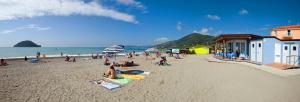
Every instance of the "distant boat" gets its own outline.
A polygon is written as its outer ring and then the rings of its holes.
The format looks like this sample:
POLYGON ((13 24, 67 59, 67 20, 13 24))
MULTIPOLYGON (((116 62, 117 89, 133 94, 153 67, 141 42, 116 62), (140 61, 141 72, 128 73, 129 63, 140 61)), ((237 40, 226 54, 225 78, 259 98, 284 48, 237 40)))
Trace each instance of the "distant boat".
POLYGON ((123 45, 115 45, 108 47, 103 50, 102 52, 105 53, 123 53, 125 49, 124 50, 125 46, 123 45))

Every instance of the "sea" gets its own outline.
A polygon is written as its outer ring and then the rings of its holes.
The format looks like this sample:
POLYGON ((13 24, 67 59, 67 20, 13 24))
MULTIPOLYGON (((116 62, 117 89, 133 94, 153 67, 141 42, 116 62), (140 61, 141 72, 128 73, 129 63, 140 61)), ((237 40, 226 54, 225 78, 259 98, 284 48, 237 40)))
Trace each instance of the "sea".
MULTIPOLYGON (((97 54, 101 54, 102 52, 106 47, 0 47, 0 58, 10 59, 19 58, 23 58, 26 56, 32 57, 35 56, 39 51, 41 54, 45 54, 47 56, 60 56, 62 52, 65 55, 78 55, 97 54)), ((151 48, 148 46, 136 46, 132 47, 125 47, 125 53, 132 52, 132 51, 139 52, 145 51, 146 49, 151 48)))

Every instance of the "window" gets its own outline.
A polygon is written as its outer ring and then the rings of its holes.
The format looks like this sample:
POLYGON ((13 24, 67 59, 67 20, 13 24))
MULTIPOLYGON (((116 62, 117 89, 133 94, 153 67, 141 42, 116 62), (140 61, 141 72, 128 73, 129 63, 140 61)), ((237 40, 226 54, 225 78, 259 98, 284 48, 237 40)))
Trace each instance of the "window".
POLYGON ((288 50, 288 47, 286 46, 285 45, 284 50, 288 50))
POLYGON ((293 46, 293 51, 296 51, 297 50, 296 46, 293 46))
POLYGON ((254 44, 252 44, 252 48, 254 48, 254 44))
POLYGON ((287 36, 291 36, 291 31, 289 30, 287 30, 287 36))
POLYGON ((261 43, 259 43, 258 47, 261 47, 261 43))

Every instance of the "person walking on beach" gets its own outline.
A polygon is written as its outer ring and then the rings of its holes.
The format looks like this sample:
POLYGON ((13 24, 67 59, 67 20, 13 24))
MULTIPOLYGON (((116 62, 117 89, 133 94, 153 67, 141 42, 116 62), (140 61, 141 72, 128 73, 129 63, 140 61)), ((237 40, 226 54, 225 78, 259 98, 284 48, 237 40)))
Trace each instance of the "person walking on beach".
POLYGON ((76 58, 74 57, 72 61, 72 62, 76 62, 76 58))
POLYGON ((61 56, 63 56, 63 52, 61 52, 61 56))
POLYGON ((26 55, 24 59, 26 61, 28 61, 28 59, 26 55))
POLYGON ((40 55, 40 52, 37 52, 36 58, 39 59, 40 55))

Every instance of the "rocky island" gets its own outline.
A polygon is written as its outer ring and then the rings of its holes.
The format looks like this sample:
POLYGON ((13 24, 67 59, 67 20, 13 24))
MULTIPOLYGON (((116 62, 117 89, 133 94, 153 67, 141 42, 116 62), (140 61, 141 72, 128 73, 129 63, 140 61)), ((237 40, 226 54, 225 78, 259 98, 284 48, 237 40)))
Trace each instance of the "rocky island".
POLYGON ((22 41, 14 45, 14 47, 41 47, 41 45, 39 45, 29 40, 24 40, 26 41, 22 41))

